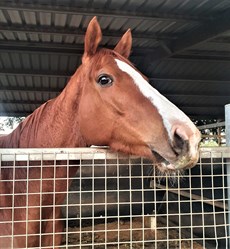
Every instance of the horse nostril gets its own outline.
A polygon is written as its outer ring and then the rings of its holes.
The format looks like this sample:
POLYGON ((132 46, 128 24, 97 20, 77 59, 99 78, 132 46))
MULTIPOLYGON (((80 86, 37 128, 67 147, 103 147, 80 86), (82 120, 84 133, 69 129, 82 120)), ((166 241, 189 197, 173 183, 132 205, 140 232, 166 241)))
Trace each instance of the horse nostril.
POLYGON ((174 151, 178 154, 176 155, 187 153, 189 149, 189 139, 187 135, 184 130, 180 127, 175 129, 174 130, 173 139, 172 143, 174 151))

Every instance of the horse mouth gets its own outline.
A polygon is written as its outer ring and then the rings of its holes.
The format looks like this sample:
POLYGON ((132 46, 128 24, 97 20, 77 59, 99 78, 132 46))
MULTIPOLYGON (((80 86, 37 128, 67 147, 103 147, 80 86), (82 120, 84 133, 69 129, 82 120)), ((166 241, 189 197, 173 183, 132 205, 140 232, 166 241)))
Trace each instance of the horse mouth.
POLYGON ((152 154, 156 161, 156 166, 161 169, 164 170, 171 170, 175 171, 176 169, 176 167, 171 163, 164 158, 158 153, 157 152, 152 150, 152 154))
POLYGON ((155 165, 162 171, 178 171, 183 170, 189 168, 191 168, 196 165, 197 161, 198 161, 198 157, 196 157, 192 158, 189 154, 185 154, 183 155, 177 156, 175 161, 168 160, 162 156, 157 152, 152 150, 152 156, 154 157, 155 161, 155 165))

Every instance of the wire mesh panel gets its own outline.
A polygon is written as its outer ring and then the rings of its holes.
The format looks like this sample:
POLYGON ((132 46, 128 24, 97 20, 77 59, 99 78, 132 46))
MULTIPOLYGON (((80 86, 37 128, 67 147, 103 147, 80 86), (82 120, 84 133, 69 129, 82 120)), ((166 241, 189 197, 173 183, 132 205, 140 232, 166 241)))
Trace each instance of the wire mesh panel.
POLYGON ((105 149, 4 149, 0 150, 1 171, 0 222, 0 248, 112 248, 170 248, 229 248, 228 221, 228 182, 226 169, 230 152, 230 148, 202 149, 199 163, 192 169, 167 175, 160 172, 148 160, 112 153, 105 149))

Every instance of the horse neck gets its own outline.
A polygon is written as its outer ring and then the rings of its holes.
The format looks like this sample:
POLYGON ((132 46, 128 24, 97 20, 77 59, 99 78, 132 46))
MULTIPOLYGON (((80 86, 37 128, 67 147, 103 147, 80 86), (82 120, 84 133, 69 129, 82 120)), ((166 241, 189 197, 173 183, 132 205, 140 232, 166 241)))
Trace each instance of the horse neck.
POLYGON ((48 148, 67 147, 85 147, 86 145, 80 133, 78 123, 78 104, 80 100, 81 92, 81 81, 77 75, 77 71, 72 78, 71 78, 66 87, 59 96, 45 103, 37 109, 29 116, 9 135, 0 139, 0 147, 17 148, 39 148, 44 147, 48 148))

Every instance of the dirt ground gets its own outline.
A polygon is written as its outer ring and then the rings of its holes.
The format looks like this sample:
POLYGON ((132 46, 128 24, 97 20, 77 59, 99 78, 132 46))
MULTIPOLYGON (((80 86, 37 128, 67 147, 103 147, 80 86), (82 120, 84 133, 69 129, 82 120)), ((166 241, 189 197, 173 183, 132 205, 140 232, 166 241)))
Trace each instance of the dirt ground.
MULTIPOLYGON (((77 227, 68 227, 68 244, 70 248, 75 249, 79 249, 81 244, 81 248, 88 249, 94 248, 97 249, 106 249, 104 248, 113 249, 117 248, 122 249, 126 249, 130 248, 135 249, 143 248, 150 249, 186 249, 190 248, 197 249, 206 249, 198 243, 193 241, 193 242, 182 235, 183 239, 179 239, 179 235, 177 230, 170 228, 170 230, 164 229, 162 224, 157 224, 158 230, 151 230, 150 228, 146 228, 146 223, 144 228, 145 230, 143 234, 143 225, 142 218, 136 218, 131 221, 127 220, 114 221, 106 224, 98 224, 91 226, 82 227, 81 230, 77 227)), ((66 244, 65 237, 62 244, 66 244)))

